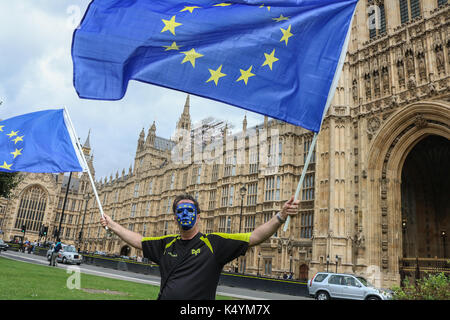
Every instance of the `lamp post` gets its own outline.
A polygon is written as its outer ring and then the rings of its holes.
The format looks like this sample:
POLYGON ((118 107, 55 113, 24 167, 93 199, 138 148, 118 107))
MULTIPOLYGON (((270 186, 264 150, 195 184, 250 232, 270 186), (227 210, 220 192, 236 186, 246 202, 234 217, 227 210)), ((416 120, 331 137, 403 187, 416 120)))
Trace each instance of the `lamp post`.
POLYGON ((83 234, 84 225, 86 213, 88 205, 89 199, 90 201, 90 196, 88 192, 84 197, 85 201, 85 208, 83 217, 82 224, 79 234, 78 241, 79 239, 79 245, 78 252, 80 252, 81 248, 81 246, 83 234))
POLYGON ((69 189, 72 176, 72 172, 70 172, 66 191, 61 215, 57 232, 55 235, 56 240, 59 238, 61 238, 61 227, 64 215, 66 204, 68 196, 69 189))
POLYGON ((327 270, 327 274, 329 272, 329 268, 330 258, 328 253, 326 260, 327 270))
POLYGON ((337 254, 335 258, 336 264, 336 274, 338 270, 338 263, 339 259, 337 254))
POLYGON ((446 236, 446 232, 444 229, 442 232, 441 230, 441 235, 443 246, 443 257, 445 260, 446 256, 446 244, 445 242, 446 238, 447 234, 446 236))
POLYGON ((406 218, 403 218, 402 220, 402 224, 403 242, 403 257, 406 258, 407 247, 406 230, 407 226, 407 222, 406 218))
POLYGON ((240 188, 241 203, 240 210, 240 216, 239 229, 239 233, 241 233, 242 216, 243 210, 243 201, 246 194, 247 190, 245 186, 245 185, 240 188))

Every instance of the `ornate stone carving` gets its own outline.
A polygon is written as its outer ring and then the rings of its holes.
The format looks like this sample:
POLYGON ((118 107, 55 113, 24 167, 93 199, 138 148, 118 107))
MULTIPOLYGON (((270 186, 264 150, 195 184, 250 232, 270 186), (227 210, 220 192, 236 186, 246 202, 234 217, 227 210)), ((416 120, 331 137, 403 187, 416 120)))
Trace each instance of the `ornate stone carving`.
POLYGON ((436 64, 436 68, 439 74, 443 72, 445 72, 445 63, 444 58, 443 47, 440 34, 435 32, 434 37, 434 41, 433 45, 435 53, 436 64))
POLYGON ((421 129, 427 127, 428 123, 426 119, 424 118, 422 114, 417 114, 415 117, 414 121, 414 125, 419 129, 421 129))
POLYGON ((404 67, 403 56, 401 48, 400 47, 397 51, 396 63, 397 65, 397 72, 398 80, 400 87, 405 86, 405 73, 404 67))

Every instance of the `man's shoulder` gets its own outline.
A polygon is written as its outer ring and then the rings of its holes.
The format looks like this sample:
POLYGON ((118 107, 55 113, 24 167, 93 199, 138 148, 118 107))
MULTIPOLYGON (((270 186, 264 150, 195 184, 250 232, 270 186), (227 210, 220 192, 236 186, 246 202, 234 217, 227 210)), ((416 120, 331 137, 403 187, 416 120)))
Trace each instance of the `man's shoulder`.
POLYGON ((219 238, 231 240, 241 241, 245 242, 249 242, 250 237, 251 233, 227 233, 216 232, 207 234, 206 233, 206 237, 211 238, 219 238))
POLYGON ((155 237, 144 237, 142 238, 142 242, 149 241, 165 241, 169 240, 170 241, 174 239, 179 238, 179 235, 177 234, 169 234, 171 235, 167 235, 155 237))

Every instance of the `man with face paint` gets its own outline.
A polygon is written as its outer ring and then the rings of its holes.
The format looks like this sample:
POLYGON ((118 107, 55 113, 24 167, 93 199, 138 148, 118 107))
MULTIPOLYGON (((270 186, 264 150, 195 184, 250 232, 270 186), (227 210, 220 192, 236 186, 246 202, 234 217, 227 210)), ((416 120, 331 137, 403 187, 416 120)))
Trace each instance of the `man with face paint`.
POLYGON ((270 220, 256 228, 250 233, 216 233, 204 234, 200 232, 199 224, 201 211, 195 198, 188 194, 184 194, 175 198, 172 207, 174 215, 174 221, 178 224, 179 233, 157 237, 146 237, 120 226, 105 214, 100 220, 102 225, 108 227, 123 240, 134 247, 142 250, 145 257, 159 265, 161 274, 161 284, 158 299, 169 300, 185 300, 206 299, 211 300, 215 299, 216 291, 220 275, 224 265, 240 256, 245 254, 248 248, 262 243, 275 233, 288 217, 297 214, 299 201, 294 201, 294 196, 282 206, 282 210, 275 215, 270 220))

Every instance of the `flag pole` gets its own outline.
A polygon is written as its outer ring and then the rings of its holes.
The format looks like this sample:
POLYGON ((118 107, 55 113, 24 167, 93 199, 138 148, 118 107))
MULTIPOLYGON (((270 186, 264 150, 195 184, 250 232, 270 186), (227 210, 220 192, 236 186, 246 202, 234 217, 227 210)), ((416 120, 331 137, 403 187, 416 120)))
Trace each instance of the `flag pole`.
MULTIPOLYGON (((71 131, 72 131, 72 142, 75 143, 78 152, 78 156, 80 156, 86 171, 87 171, 89 179, 91 183, 92 187, 100 212, 101 216, 104 217, 104 214, 101 202, 100 201, 95 185, 94 181, 82 149, 82 147, 80 143, 77 138, 76 132, 66 107, 64 107, 64 114, 68 121, 67 121, 71 131)), ((104 229, 109 230, 107 226, 106 225, 104 229)))
MULTIPOLYGON (((321 126, 331 104, 331 102, 334 96, 338 81, 342 72, 348 47, 348 46, 354 14, 353 14, 342 49, 334 77, 331 85, 330 90, 324 110, 321 121, 321 126)), ((303 183, 316 143, 319 132, 315 132, 308 153, 301 175, 294 197, 294 201, 298 200, 299 194, 301 190, 303 183)), ((283 231, 286 232, 288 228, 291 217, 289 215, 284 226, 283 231)))

